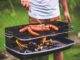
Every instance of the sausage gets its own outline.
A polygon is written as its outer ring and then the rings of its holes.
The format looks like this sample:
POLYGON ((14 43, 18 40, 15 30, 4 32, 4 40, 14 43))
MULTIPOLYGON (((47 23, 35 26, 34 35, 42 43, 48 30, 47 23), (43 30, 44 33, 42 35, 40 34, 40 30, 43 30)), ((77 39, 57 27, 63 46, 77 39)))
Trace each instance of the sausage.
MULTIPOLYGON (((32 25, 30 26, 32 30, 37 31, 43 31, 45 30, 41 28, 43 28, 42 25, 32 25)), ((44 25, 44 24, 43 23, 43 25, 44 25)))
POLYGON ((50 31, 50 28, 45 26, 44 24, 40 25, 32 25, 30 26, 32 30, 37 31, 50 31), (43 25, 43 26, 42 27, 42 25, 43 25))
POLYGON ((36 27, 31 26, 31 29, 35 31, 43 31, 43 30, 41 26, 40 28, 36 26, 36 27))
POLYGON ((49 24, 45 26, 48 28, 51 28, 57 31, 59 30, 58 27, 57 27, 53 25, 49 24))
POLYGON ((59 28, 53 25, 50 25, 49 27, 57 31, 59 30, 59 28))
POLYGON ((26 31, 27 29, 28 31, 28 26, 25 27, 19 30, 20 33, 22 33, 26 31))
POLYGON ((50 31, 50 29, 45 27, 38 28, 36 27, 37 28, 31 27, 32 30, 37 31, 42 31, 40 32, 45 31, 50 31))
POLYGON ((37 36, 39 36, 39 34, 33 31, 32 30, 29 26, 28 28, 28 32, 32 35, 37 36))
POLYGON ((50 31, 50 28, 47 28, 43 31, 50 31))

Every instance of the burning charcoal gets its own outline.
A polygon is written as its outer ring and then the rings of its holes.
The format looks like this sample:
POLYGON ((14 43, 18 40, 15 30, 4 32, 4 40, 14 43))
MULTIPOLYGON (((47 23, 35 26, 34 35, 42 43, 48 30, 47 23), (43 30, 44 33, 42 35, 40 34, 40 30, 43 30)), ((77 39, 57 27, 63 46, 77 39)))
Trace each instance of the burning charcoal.
POLYGON ((19 51, 22 53, 24 53, 26 49, 27 48, 23 48, 22 46, 22 50, 19 51))
POLYGON ((44 49, 48 49, 47 46, 43 46, 44 49))
POLYGON ((48 48, 44 49, 41 49, 41 51, 48 50, 48 48))
POLYGON ((50 49, 54 46, 50 46, 48 48, 50 49))
POLYGON ((48 48, 50 46, 53 46, 53 43, 51 43, 47 44, 48 48))
POLYGON ((46 45, 46 43, 43 44, 46 45))
POLYGON ((50 43, 49 46, 53 46, 53 43, 50 43))
POLYGON ((39 49, 35 49, 35 52, 39 51, 37 50, 39 49))
POLYGON ((59 43, 53 43, 54 48, 55 47, 59 47, 58 46, 59 43))
POLYGON ((41 51, 43 49, 39 48, 38 51, 41 51))
POLYGON ((26 53, 30 53, 31 51, 27 49, 26 52, 26 53))
POLYGON ((27 48, 24 48, 25 51, 27 48))
POLYGON ((24 50, 20 50, 21 53, 24 53, 24 50))
POLYGON ((32 42, 31 41, 28 45, 28 49, 32 51, 36 51, 35 50, 38 46, 36 43, 32 42))

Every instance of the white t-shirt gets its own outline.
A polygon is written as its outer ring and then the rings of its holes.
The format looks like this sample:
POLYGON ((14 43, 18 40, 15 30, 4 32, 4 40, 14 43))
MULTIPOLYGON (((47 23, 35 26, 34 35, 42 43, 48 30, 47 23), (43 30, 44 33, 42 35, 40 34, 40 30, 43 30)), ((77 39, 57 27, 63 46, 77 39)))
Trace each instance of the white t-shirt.
POLYGON ((59 2, 59 0, 30 0, 31 2, 31 12, 29 12, 29 16, 34 17, 32 18, 43 19, 48 19, 56 17, 60 15, 59 2))

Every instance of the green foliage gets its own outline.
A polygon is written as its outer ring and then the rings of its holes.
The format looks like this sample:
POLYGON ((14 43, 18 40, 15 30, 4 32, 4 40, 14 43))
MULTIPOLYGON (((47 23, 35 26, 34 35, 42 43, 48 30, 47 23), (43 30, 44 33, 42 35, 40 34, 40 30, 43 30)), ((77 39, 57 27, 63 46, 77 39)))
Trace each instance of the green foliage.
POLYGON ((8 0, 10 4, 12 11, 12 13, 15 13, 14 7, 11 0, 8 0))
MULTIPOLYGON (((5 33, 5 29, 6 27, 17 26, 18 25, 28 24, 30 22, 28 20, 29 18, 27 10, 24 9, 22 6, 18 6, 16 4, 13 4, 11 2, 9 3, 9 1, 6 1, 6 3, 5 3, 5 1, 2 1, 3 3, 1 3, 1 1, 0 1, 0 4, 3 4, 3 5, 1 5, 2 8, 0 8, 0 50, 5 50, 4 44, 5 44, 5 37, 2 34, 5 33), (15 7, 13 7, 11 8, 10 4, 14 5, 15 7), (6 4, 6 3, 8 3, 6 4)), ((20 5, 21 5, 21 4, 20 5)))
POLYGON ((70 5, 69 7, 72 12, 73 12, 76 5, 76 2, 73 0, 71 0, 70 5))

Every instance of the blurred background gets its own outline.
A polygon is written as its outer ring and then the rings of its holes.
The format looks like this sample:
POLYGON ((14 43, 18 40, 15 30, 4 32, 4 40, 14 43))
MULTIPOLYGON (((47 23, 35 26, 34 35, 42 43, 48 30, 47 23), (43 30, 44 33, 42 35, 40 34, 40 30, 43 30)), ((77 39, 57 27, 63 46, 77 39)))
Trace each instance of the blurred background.
MULTIPOLYGON (((21 1, 19 0, 0 0, 0 60, 3 58, 5 58, 2 60, 10 60, 8 59, 12 60, 16 60, 18 59, 12 56, 8 53, 6 52, 6 48, 4 47, 5 41, 5 37, 1 34, 5 33, 5 29, 6 27, 10 27, 19 25, 28 24, 29 23, 28 20, 29 19, 28 12, 21 4, 21 1)), ((80 60, 80 19, 79 21, 80 17, 80 0, 67 0, 67 4, 68 4, 69 11, 72 21, 71 25, 75 26, 73 28, 76 30, 74 32, 70 33, 69 34, 68 38, 75 40, 77 42, 71 49, 63 51, 64 56, 64 60, 68 60, 66 59, 71 60, 80 60)), ((61 4, 60 3, 61 17, 62 22, 65 22, 65 19, 63 9, 61 4)), ((52 54, 50 55, 49 56, 49 60, 52 60, 53 58, 52 54)))

